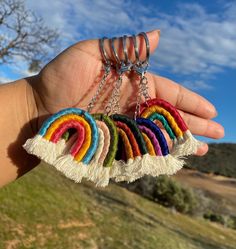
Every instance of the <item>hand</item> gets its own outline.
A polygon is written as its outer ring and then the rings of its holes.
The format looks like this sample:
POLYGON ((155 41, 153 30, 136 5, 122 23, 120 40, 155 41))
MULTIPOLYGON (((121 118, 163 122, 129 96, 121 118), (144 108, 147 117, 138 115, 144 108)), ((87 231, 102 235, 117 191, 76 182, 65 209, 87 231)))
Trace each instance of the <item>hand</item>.
MULTIPOLYGON (((72 46, 64 51, 48 64, 43 69, 38 75, 31 78, 39 118, 52 114, 64 108, 71 107, 86 108, 90 100, 95 93, 99 82, 102 76, 102 57, 99 48, 98 40, 82 41, 72 46)), ((211 120, 217 114, 214 106, 202 97, 178 84, 168 79, 147 72, 147 77, 149 81, 149 93, 152 98, 161 98, 169 102, 179 110, 189 128, 193 134, 217 139, 223 137, 224 133, 223 127, 219 124, 211 120)), ((124 76, 121 92, 121 113, 125 113, 130 114, 130 106, 134 105, 136 100, 137 86, 134 82, 134 75, 124 76)), ((103 111, 107 100, 111 96, 112 84, 116 75, 113 71, 104 90, 99 98, 93 111, 103 111)), ((147 33, 149 40, 151 54, 156 49, 159 39, 159 32, 157 30, 147 33)), ((146 55, 144 38, 139 37, 140 47, 140 58, 144 60, 146 55)), ((130 39, 127 43, 130 58, 134 61, 135 57, 132 41, 130 39)), ((201 155, 205 154, 208 149, 208 145, 203 145, 196 154, 201 155)), ((105 48, 110 58, 112 58, 111 47, 105 39, 105 48)), ((121 59, 123 55, 120 45, 117 40, 115 44, 121 59)))

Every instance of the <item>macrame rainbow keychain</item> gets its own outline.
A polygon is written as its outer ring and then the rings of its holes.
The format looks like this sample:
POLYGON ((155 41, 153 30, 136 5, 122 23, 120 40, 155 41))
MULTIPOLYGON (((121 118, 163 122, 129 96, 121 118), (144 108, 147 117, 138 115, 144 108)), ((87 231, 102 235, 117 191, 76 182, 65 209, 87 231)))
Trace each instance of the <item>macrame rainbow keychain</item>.
POLYGON ((136 60, 133 64, 129 59, 126 44, 126 36, 122 36, 122 44, 125 60, 120 60, 114 45, 115 37, 110 40, 112 50, 116 63, 111 63, 107 56, 104 46, 104 38, 99 41, 100 48, 104 61, 104 74, 96 92, 88 106, 87 111, 77 108, 67 108, 56 113, 47 119, 43 124, 36 136, 27 140, 23 146, 27 152, 36 156, 47 163, 53 166, 67 177, 77 182, 81 182, 82 178, 92 181, 98 186, 107 186, 110 180, 131 182, 145 175, 149 175, 156 176, 165 174, 172 175, 182 168, 184 164, 183 157, 195 153, 201 143, 194 138, 176 109, 169 103, 161 99, 151 99, 148 93, 148 81, 145 75, 147 71, 149 59, 149 41, 145 32, 138 34, 144 38, 146 46, 146 60, 140 61, 136 36, 132 35, 136 60), (120 113, 119 100, 120 102, 120 88, 122 84, 122 78, 125 73, 131 70, 139 76, 139 88, 134 118, 129 117, 120 113), (110 73, 115 67, 117 75, 117 79, 109 101, 105 109, 105 113, 99 113, 91 114, 92 109, 110 73), (165 137, 161 129, 164 129, 172 141, 172 149, 169 148, 165 137), (145 101, 141 103, 142 96, 145 101))

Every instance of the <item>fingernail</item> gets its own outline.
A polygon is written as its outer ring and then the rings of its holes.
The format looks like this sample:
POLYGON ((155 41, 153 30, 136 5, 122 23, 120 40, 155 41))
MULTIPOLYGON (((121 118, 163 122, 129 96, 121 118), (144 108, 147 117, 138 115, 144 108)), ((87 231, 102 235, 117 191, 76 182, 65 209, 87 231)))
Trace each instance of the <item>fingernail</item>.
POLYGON ((156 29, 155 29, 147 32, 148 33, 157 32, 158 34, 159 37, 161 32, 158 28, 158 30, 156 29))
POLYGON ((198 149, 196 155, 198 156, 202 156, 206 154, 208 150, 208 144, 203 142, 202 143, 201 145, 198 149))
POLYGON ((218 113, 214 105, 211 104, 206 107, 207 108, 207 112, 210 114, 211 118, 213 118, 217 116, 218 114, 218 113))
POLYGON ((218 113, 214 105, 212 105, 211 111, 214 113, 215 117, 219 114, 218 113))
POLYGON ((225 136, 225 132, 224 127, 219 124, 215 131, 216 133, 217 139, 223 138, 225 136))

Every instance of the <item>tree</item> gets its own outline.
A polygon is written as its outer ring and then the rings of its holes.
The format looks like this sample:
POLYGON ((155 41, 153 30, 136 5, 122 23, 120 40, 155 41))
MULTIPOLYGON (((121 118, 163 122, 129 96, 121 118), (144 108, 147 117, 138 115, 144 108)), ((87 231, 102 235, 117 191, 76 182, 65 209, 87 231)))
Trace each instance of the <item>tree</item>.
POLYGON ((13 62, 17 57, 22 59, 26 61, 31 71, 37 71, 41 67, 43 63, 49 59, 50 55, 55 48, 55 43, 58 37, 57 31, 50 28, 45 25, 41 17, 39 17, 31 11, 26 9, 23 1, 19 0, 0 0, 0 65, 13 62))
POLYGON ((197 207, 198 199, 197 197, 191 189, 188 189, 180 185, 179 183, 172 179, 166 176, 161 176, 156 180, 156 184, 153 190, 153 192, 152 196, 154 200, 155 201, 167 207, 172 207, 176 209, 178 211, 182 213, 194 213, 194 212, 197 207))

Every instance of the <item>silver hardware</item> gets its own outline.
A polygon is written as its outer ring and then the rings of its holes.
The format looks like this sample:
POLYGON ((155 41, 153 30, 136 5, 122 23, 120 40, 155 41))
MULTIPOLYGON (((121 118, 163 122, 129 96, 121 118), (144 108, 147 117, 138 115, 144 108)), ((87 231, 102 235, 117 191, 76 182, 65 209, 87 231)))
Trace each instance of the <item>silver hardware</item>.
POLYGON ((140 115, 140 105, 142 96, 144 96, 145 102, 147 102, 147 100, 151 98, 148 92, 148 80, 146 76, 145 75, 147 71, 149 65, 150 47, 149 41, 147 36, 146 33, 142 32, 139 35, 143 36, 145 41, 146 47, 146 57, 144 61, 140 61, 138 51, 137 41, 135 36, 133 34, 133 42, 135 51, 136 61, 132 69, 140 76, 140 81, 138 87, 139 88, 137 98, 135 111, 134 115, 134 119, 136 119, 136 117, 140 115))
POLYGON ((146 57, 144 61, 140 61, 139 56, 137 44, 136 36, 133 35, 133 40, 135 52, 136 58, 135 65, 134 63, 133 69, 135 72, 141 76, 144 76, 147 70, 149 65, 150 47, 149 41, 147 36, 145 32, 141 32, 139 35, 143 36, 145 41, 146 47, 146 57))
POLYGON ((107 114, 107 115, 111 113, 116 113, 120 112, 120 102, 119 104, 120 98, 120 89, 122 85, 123 79, 123 74, 126 72, 131 71, 133 65, 132 64, 129 60, 128 58, 128 54, 127 50, 126 43, 127 36, 123 36, 122 39, 122 44, 125 60, 120 60, 116 49, 114 45, 114 43, 117 38, 113 37, 111 40, 111 44, 112 52, 114 56, 117 63, 116 68, 116 70, 118 77, 115 84, 111 97, 105 109, 107 114))
POLYGON ((120 60, 116 49, 114 45, 114 41, 118 38, 114 37, 112 38, 111 38, 110 42, 112 50, 112 52, 117 63, 118 64, 120 64, 120 60))
POLYGON ((139 35, 143 36, 145 40, 146 46, 146 59, 144 60, 149 61, 150 51, 150 47, 149 40, 146 33, 145 32, 141 32, 139 35))
POLYGON ((122 42, 123 50, 125 58, 125 62, 127 63, 129 59, 128 60, 128 55, 126 43, 127 36, 125 34, 122 38, 122 42))
POLYGON ((107 55, 106 50, 104 48, 104 40, 108 38, 107 37, 103 37, 103 38, 99 40, 99 46, 103 59, 105 63, 105 64, 109 64, 110 62, 107 55))
POLYGON ((131 61, 129 60, 128 55, 126 43, 127 37, 125 34, 122 38, 122 42, 123 52, 125 56, 125 62, 122 61, 121 64, 123 63, 124 64, 120 67, 123 69, 122 73, 129 71, 131 71, 133 65, 131 61))
POLYGON ((87 111, 90 112, 94 106, 98 96, 103 88, 107 79, 107 78, 111 71, 111 63, 107 56, 106 52, 104 48, 104 40, 108 38, 104 37, 103 38, 99 40, 99 44, 102 56, 103 56, 104 62, 103 67, 104 73, 102 78, 98 86, 97 90, 95 94, 90 101, 87 107, 87 111))
POLYGON ((124 57, 124 59, 120 59, 114 44, 117 39, 119 43, 119 39, 115 37, 109 40, 113 55, 116 62, 112 63, 110 59, 107 55, 106 51, 104 47, 104 40, 108 38, 104 37, 99 40, 99 45, 103 60, 103 67, 104 73, 102 78, 99 84, 95 94, 88 105, 87 110, 89 113, 94 106, 100 93, 104 86, 108 76, 110 74, 111 70, 115 65, 116 72, 118 76, 111 94, 111 97, 105 108, 107 114, 120 112, 120 89, 122 85, 124 73, 128 72, 132 70, 136 72, 140 77, 139 88, 137 96, 137 100, 135 114, 134 113, 135 119, 140 113, 140 102, 143 95, 146 102, 150 97, 148 91, 148 81, 145 75, 147 71, 149 65, 150 47, 148 38, 145 32, 141 32, 139 35, 143 37, 145 41, 146 47, 146 56, 145 60, 141 61, 139 53, 138 43, 135 35, 132 36, 135 54, 135 61, 133 64, 129 59, 128 52, 126 44, 128 37, 125 35, 121 38, 124 57))
POLYGON ((132 35, 132 37, 134 48, 136 60, 135 59, 135 64, 139 62, 139 54, 137 42, 136 35, 132 35))

